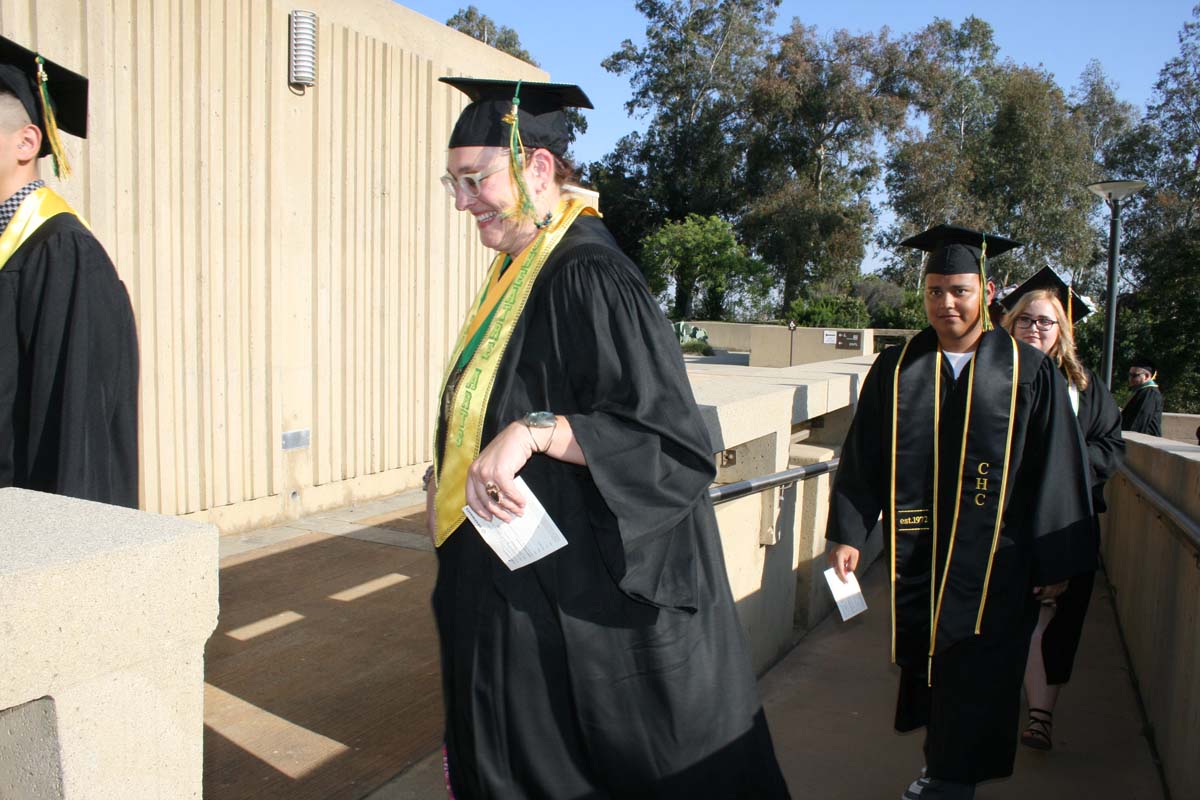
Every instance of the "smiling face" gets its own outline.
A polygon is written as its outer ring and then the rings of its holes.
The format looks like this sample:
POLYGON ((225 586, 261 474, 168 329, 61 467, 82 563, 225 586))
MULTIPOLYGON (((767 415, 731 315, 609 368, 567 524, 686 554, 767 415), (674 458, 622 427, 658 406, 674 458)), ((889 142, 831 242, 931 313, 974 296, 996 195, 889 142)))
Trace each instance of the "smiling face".
MULTIPOLYGON (((517 203, 517 188, 506 166, 479 181, 479 196, 473 196, 459 186, 455 191, 455 208, 470 213, 475 219, 481 242, 488 248, 511 254, 519 253, 536 235, 537 229, 529 219, 516 213, 517 203)), ((498 147, 456 147, 448 150, 446 170, 448 174, 456 179, 465 174, 490 172, 508 157, 508 150, 498 147)))
POLYGON ((1054 302, 1048 299, 1040 298, 1030 301, 1016 318, 1012 331, 1017 338, 1034 346, 1044 353, 1051 353, 1059 338, 1059 313, 1054 302), (1033 323, 1024 328, 1029 321, 1033 323), (1046 326, 1045 331, 1039 326, 1046 326))
MULTIPOLYGON (((924 305, 928 321, 935 330, 944 349, 953 352, 965 352, 973 348, 982 330, 980 314, 982 302, 980 280, 977 274, 966 273, 949 275, 929 274, 925 276, 924 305)), ((994 285, 989 281, 987 285, 987 302, 994 293, 994 285)))

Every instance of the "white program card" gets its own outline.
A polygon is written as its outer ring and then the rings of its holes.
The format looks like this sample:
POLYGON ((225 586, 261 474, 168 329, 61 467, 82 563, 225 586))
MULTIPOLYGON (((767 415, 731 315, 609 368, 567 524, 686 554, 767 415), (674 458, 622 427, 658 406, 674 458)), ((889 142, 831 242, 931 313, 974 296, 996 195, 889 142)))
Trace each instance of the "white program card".
POLYGON ((824 573, 827 583, 836 602, 843 621, 847 620, 867 610, 867 606, 857 579, 853 572, 847 573, 847 582, 843 583, 838 577, 834 568, 829 568, 824 573))
POLYGON ((494 516, 491 520, 484 520, 468 506, 463 509, 482 537, 511 571, 535 562, 565 546, 567 541, 544 507, 521 478, 517 477, 514 481, 526 502, 523 515, 513 517, 512 521, 507 523, 494 516))

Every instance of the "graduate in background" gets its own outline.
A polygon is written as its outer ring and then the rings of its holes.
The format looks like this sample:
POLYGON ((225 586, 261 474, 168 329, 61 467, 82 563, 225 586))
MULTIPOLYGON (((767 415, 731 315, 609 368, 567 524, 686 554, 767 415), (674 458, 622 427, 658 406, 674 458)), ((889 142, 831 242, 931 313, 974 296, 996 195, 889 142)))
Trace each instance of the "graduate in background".
POLYGON ((1162 437, 1162 426, 1163 400, 1161 392, 1156 382, 1157 372, 1152 361, 1143 357, 1137 357, 1132 361, 1129 371, 1128 384, 1134 391, 1122 411, 1122 430, 1141 433, 1162 437))
POLYGON ((38 159, 51 154, 56 174, 64 177, 69 171, 58 139, 60 130, 86 136, 87 80, 0 36, 0 415, 0 486, 13 486, 133 507, 138 505, 137 391, 138 353, 133 315, 128 295, 105 251, 76 212, 39 178, 38 159))
MULTIPOLYGON (((1090 314, 1093 310, 1049 268, 1044 268, 1013 291, 1002 301, 1007 310, 1002 324, 1014 337, 1041 350, 1054 360, 1066 379, 1071 402, 1086 447, 1094 513, 1093 538, 1095 550, 1099 553, 1099 514, 1106 510, 1102 488, 1122 462, 1125 447, 1121 434, 1121 412, 1104 384, 1076 357, 1073 325, 1090 314)), ((1024 683, 1030 718, 1021 737, 1022 744, 1042 751, 1053 748, 1053 714, 1061 686, 1069 681, 1093 588, 1095 572, 1072 576, 1067 589, 1056 598, 1043 603, 1031 642, 1024 683)))
POLYGON ((1039 351, 990 326, 986 312, 995 288, 986 277, 986 259, 1018 246, 1015 241, 943 224, 901 243, 930 253, 924 265, 924 305, 930 325, 905 345, 883 351, 866 377, 836 477, 829 518, 830 562, 840 577, 855 569, 868 534, 883 514, 882 528, 889 541, 892 619, 892 658, 902 668, 895 727, 902 732, 926 726, 926 768, 901 797, 972 799, 977 782, 1011 775, 1016 750, 1022 676, 1040 602, 1061 592, 1069 578, 1096 568, 1085 455, 1064 382, 1053 363, 1039 351))
POLYGON ((441 643, 447 783, 456 798, 771 798, 787 796, 756 689, 746 639, 736 613, 708 488, 715 475, 713 449, 687 380, 678 341, 635 264, 622 252, 597 214, 562 189, 569 175, 565 107, 591 107, 578 86, 464 78, 441 78, 470 97, 451 135, 443 183, 458 209, 470 215, 482 243, 496 254, 448 365, 439 412, 427 508, 439 562, 432 604, 441 643), (484 519, 512 519, 526 502, 513 480, 519 474, 566 537, 567 545, 515 571, 507 567, 464 516, 464 505, 484 519))

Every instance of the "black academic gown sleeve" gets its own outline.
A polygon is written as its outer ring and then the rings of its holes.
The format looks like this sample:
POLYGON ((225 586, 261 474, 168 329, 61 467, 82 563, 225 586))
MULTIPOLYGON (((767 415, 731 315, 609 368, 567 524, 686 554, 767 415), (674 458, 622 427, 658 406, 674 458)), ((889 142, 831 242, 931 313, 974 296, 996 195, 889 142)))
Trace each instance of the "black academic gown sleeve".
POLYGON ((878 520, 884 504, 883 488, 888 477, 886 467, 887 438, 884 432, 889 430, 892 407, 889 381, 902 348, 894 347, 886 350, 877 358, 864 381, 854 416, 843 446, 838 469, 835 474, 827 528, 827 541, 849 545, 862 550, 870 533, 878 520))
POLYGON ((91 233, 71 214, 62 214, 46 222, 0 269, 0 319, 11 339, 0 358, 4 370, 15 369, 16 381, 0 392, 0 403, 8 402, 8 411, 0 413, 0 470, 8 469, 0 483, 131 507, 138 505, 137 389, 138 357, 135 325, 128 295, 105 251, 91 233))
MULTIPOLYGON (((571 388, 581 411, 566 415, 587 463, 588 471, 616 524, 618 537, 600 537, 604 559, 624 593, 657 606, 694 610, 696 605, 693 514, 708 504, 704 494, 716 474, 711 444, 695 403, 676 338, 634 264, 614 248, 585 244, 572 249, 550 284, 551 301, 556 307, 574 309, 569 337, 571 359, 580 367, 570 372, 571 388)), ((593 520, 600 527, 606 527, 604 520, 593 520)))
POLYGON ((1066 383, 1052 360, 1042 357, 1032 382, 1016 491, 1021 497, 1018 509, 1011 505, 1005 514, 1006 525, 1021 519, 1032 539, 1032 576, 1034 586, 1052 585, 1097 568, 1092 525, 1091 493, 1083 438, 1069 399, 1066 383))
POLYGON ((1157 436, 1162 436, 1161 419, 1163 411, 1163 400, 1160 390, 1155 386, 1143 386, 1138 389, 1130 399, 1122 412, 1122 430, 1157 436))
POLYGON ((1091 371, 1087 369, 1088 387, 1080 393, 1077 420, 1085 441, 1092 492, 1093 509, 1098 515, 1106 510, 1102 488, 1117 470, 1123 460, 1125 447, 1121 432, 1121 412, 1111 394, 1091 371))

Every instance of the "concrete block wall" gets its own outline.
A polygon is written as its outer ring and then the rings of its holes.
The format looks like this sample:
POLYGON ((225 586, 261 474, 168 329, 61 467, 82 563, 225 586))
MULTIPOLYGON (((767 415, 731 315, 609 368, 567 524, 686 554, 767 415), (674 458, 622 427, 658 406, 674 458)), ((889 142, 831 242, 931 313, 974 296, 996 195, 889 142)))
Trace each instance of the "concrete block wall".
POLYGON ((217 621, 217 531, 211 525, 7 487, 0 490, 0 594, 0 797, 77 800, 179 800, 201 796, 203 711, 203 648, 217 621), (33 763, 43 766, 39 772, 21 765, 33 763))
POLYGON ((1172 523, 1153 500, 1120 473, 1105 488, 1109 510, 1102 517, 1104 563, 1117 605, 1118 617, 1130 654, 1136 679, 1172 797, 1196 797, 1200 782, 1200 670, 1200 538, 1194 538, 1200 517, 1200 446, 1134 433, 1126 433, 1126 467, 1192 522, 1191 533, 1172 523))
MULTIPOLYGON (((788 368, 757 368, 698 362, 688 364, 692 385, 711 439, 718 470, 718 485, 781 471, 791 466, 828 460, 836 455, 846 432, 862 380, 874 357, 867 357, 788 368)), ((717 516, 730 582, 743 626, 748 632, 755 669, 763 673, 793 646, 798 637, 833 609, 822 576, 825 566, 825 524, 832 476, 826 475, 718 505, 717 516)))

